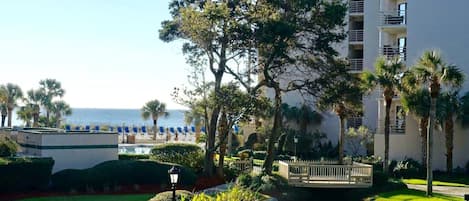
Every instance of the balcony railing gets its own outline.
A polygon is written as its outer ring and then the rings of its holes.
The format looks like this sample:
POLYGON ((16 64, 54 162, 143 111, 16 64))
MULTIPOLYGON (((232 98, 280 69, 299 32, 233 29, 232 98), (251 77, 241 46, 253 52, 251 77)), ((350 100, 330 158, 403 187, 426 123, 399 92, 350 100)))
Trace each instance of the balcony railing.
POLYGON ((363 36, 364 34, 363 30, 350 30, 349 33, 349 41, 352 42, 363 42, 363 36))
POLYGON ((361 126, 363 125, 363 118, 361 117, 351 117, 347 119, 347 128, 353 128, 357 129, 361 126))
MULTIPOLYGON (((391 119, 390 126, 390 133, 393 134, 405 134, 406 126, 406 121, 403 119, 398 119, 393 121, 391 119)), ((384 120, 381 120, 380 119, 378 128, 379 134, 384 134, 384 120)))
POLYGON ((352 0, 350 1, 349 2, 349 12, 355 14, 359 13, 363 13, 364 11, 364 1, 362 0, 352 0))
POLYGON ((353 59, 349 59, 350 63, 350 65, 349 70, 352 71, 362 71, 363 69, 363 58, 351 58, 353 59))
POLYGON ((405 25, 406 23, 406 10, 397 10, 393 11, 381 11, 380 14, 380 24, 383 25, 405 25))
POLYGON ((385 46, 379 48, 379 54, 386 57, 387 59, 391 59, 397 57, 402 61, 406 61, 406 57, 407 55, 406 51, 406 47, 394 47, 386 45, 383 45, 385 46))

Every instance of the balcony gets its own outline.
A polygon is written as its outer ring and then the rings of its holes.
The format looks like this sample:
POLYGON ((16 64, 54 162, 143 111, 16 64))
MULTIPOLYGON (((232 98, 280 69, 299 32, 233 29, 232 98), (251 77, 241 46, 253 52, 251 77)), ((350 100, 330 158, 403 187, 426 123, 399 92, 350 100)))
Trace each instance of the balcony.
MULTIPOLYGON (((395 120, 391 120, 390 125, 390 134, 405 134, 406 126, 406 121, 403 119, 399 119, 395 120)), ((378 134, 384 134, 384 120, 380 120, 379 122, 378 129, 378 134)))
POLYGON ((385 46, 379 48, 379 53, 381 56, 385 56, 387 59, 391 59, 396 57, 400 58, 398 59, 403 62, 406 61, 406 57, 407 55, 406 51, 406 47, 395 47, 387 45, 383 45, 385 46))
POLYGON ((363 42, 363 37, 364 33, 363 30, 350 30, 349 33, 349 42, 355 43, 359 42, 357 43, 363 42))
POLYGON ((407 17, 406 10, 396 10, 394 11, 381 11, 379 14, 379 24, 383 30, 388 31, 392 33, 397 33, 402 32, 406 30, 406 25, 407 17))
POLYGON ((350 60, 349 58, 350 65, 349 70, 352 71, 362 71, 363 69, 363 58, 351 58, 350 60))
POLYGON ((364 1, 362 0, 350 0, 349 3, 349 13, 352 14, 363 14, 364 10, 364 1))

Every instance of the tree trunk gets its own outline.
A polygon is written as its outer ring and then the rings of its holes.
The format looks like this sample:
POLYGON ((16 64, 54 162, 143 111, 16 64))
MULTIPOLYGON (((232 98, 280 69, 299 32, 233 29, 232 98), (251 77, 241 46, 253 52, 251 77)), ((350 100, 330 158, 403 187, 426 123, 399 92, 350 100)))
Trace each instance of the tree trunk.
POLYGON ((426 162, 426 149, 427 135, 428 117, 424 117, 419 119, 419 128, 420 134, 419 132, 421 139, 421 143, 422 159, 421 163, 425 166, 426 162))
POLYGON ((344 154, 344 148, 345 130, 344 126, 345 122, 345 117, 344 119, 343 115, 339 115, 340 123, 339 128, 340 132, 339 139, 339 164, 343 164, 344 154))
POLYGON ((281 112, 281 105, 282 101, 281 96, 281 92, 279 88, 275 88, 275 110, 273 127, 268 139, 267 153, 266 158, 263 165, 264 173, 271 175, 272 173, 272 166, 274 159, 274 140, 275 142, 281 131, 281 119, 282 121, 281 112))
MULTIPOLYGON (((210 122, 208 130, 207 140, 206 145, 206 149, 204 161, 204 174, 208 176, 213 176, 213 172, 214 164, 213 157, 215 145, 215 139, 216 135, 217 125, 219 114, 221 108, 217 105, 213 110, 210 118, 210 122)), ((220 93, 222 76, 216 76, 215 83, 215 94, 219 94, 220 93)))
POLYGON ((445 123, 445 133, 446 153, 446 165, 447 173, 452 173, 453 167, 453 151, 454 145, 453 138, 454 140, 453 114, 450 113, 446 118, 445 123))
POLYGON ((34 113, 33 116, 33 127, 38 127, 39 125, 39 114, 38 113, 34 113))
POLYGON ((157 118, 153 119, 153 137, 155 141, 157 138, 157 119, 155 119, 157 118))
POLYGON ((60 127, 61 117, 61 115, 56 115, 57 119, 56 118, 56 123, 55 127, 58 128, 60 127))
POLYGON ((432 96, 431 101, 430 112, 428 128, 427 139, 427 196, 431 196, 432 194, 432 183, 433 179, 432 170, 432 156, 433 138, 433 134, 435 122, 436 114, 436 97, 432 96))
POLYGON ((4 115, 2 112, 1 119, 1 127, 4 127, 5 123, 5 121, 7 116, 6 112, 4 115))
POLYGON ((219 144, 220 142, 219 151, 219 156, 217 173, 220 178, 223 178, 224 176, 224 170, 223 172, 224 164, 224 158, 226 151, 226 138, 227 134, 229 134, 227 127, 227 122, 226 113, 223 112, 220 118, 219 129, 219 144))
POLYGON ((10 127, 11 129, 12 123, 12 112, 13 108, 8 108, 8 127, 10 127))
POLYGON ((385 142, 384 149, 384 160, 383 171, 384 173, 388 173, 389 169, 389 147, 390 127, 390 112, 392 101, 392 96, 390 97, 385 97, 385 109, 384 136, 384 144, 385 142))

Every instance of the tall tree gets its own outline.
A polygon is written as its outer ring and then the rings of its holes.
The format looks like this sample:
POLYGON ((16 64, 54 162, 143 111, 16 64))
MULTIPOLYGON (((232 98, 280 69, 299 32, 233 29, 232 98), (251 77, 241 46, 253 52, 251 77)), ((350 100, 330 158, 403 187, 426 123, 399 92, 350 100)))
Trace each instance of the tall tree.
POLYGON ((432 196, 432 182, 433 178, 432 171, 432 161, 433 133, 435 125, 437 100, 441 93, 441 85, 444 85, 449 88, 460 88, 464 80, 464 76, 460 70, 455 66, 445 64, 439 52, 433 50, 424 52, 422 56, 419 58, 417 63, 411 70, 415 77, 415 82, 422 86, 428 87, 431 99, 430 104, 429 120, 427 138, 427 195, 432 196))
MULTIPOLYGON (((157 127, 157 122, 159 118, 159 117, 163 116, 164 117, 168 117, 169 115, 166 108, 166 104, 159 101, 160 100, 155 99, 148 102, 143 106, 141 110, 143 119, 147 120, 151 117, 153 121, 153 130, 156 131, 157 127)), ((154 139, 156 139, 156 132, 154 132, 154 139)))
POLYGON ((40 89, 44 95, 42 102, 42 104, 46 110, 46 114, 47 126, 50 126, 54 123, 50 121, 50 116, 53 99, 56 97, 61 97, 65 94, 65 90, 62 87, 60 82, 55 79, 46 79, 44 80, 40 80, 39 85, 40 83, 40 89))
POLYGON ((7 110, 7 99, 8 95, 5 87, 1 86, 0 87, 0 104, 1 122, 1 127, 4 127, 6 118, 8 113, 7 110))
POLYGON ((6 83, 8 84, 0 87, 4 88, 2 90, 6 91, 7 96, 6 105, 8 117, 8 127, 11 127, 12 125, 12 118, 13 112, 12 114, 13 109, 17 106, 17 101, 23 97, 23 94, 21 89, 18 85, 10 83, 6 83))
POLYGON ((20 107, 18 111, 17 112, 17 118, 23 121, 24 122, 26 127, 31 127, 31 120, 33 117, 33 108, 32 108, 28 105, 20 107))
MULTIPOLYGON (((171 20, 162 22, 162 28, 160 31, 160 39, 167 42, 173 41, 177 39, 184 39, 187 41, 183 46, 183 53, 196 57, 207 59, 209 68, 214 77, 214 88, 216 95, 220 92, 223 76, 230 61, 239 57, 244 53, 238 46, 245 41, 243 35, 249 28, 245 23, 243 14, 246 10, 242 7, 247 3, 244 1, 213 1, 191 0, 172 0, 170 3, 170 12, 172 16, 171 20)), ((221 106, 216 105, 209 119, 207 140, 204 164, 204 172, 209 176, 213 174, 213 156, 215 149, 215 136, 221 106)))
POLYGON ((317 96, 319 91, 330 86, 336 76, 346 73, 346 69, 335 65, 335 59, 338 54, 332 45, 345 39, 345 33, 343 28, 345 24, 344 19, 346 11, 345 4, 335 1, 291 0, 293 1, 255 1, 252 12, 247 19, 252 32, 251 43, 246 44, 252 59, 254 67, 246 69, 240 73, 228 72, 253 93, 262 88, 268 88, 272 93, 274 105, 272 132, 268 134, 267 154, 263 167, 265 174, 271 174, 274 155, 274 145, 281 133, 282 125, 281 107, 283 94, 292 91, 297 91, 306 95, 317 96), (242 75, 249 75, 251 71, 259 76, 259 83, 252 88, 242 75))
POLYGON ((400 62, 399 58, 394 58, 388 61, 385 57, 381 57, 376 60, 375 66, 375 72, 366 71, 362 73, 361 77, 363 82, 363 87, 369 91, 373 91, 376 87, 380 87, 382 91, 382 95, 384 99, 385 109, 384 132, 384 161, 383 170, 386 174, 389 169, 389 146, 390 124, 390 111, 392 103, 393 98, 397 93, 400 86, 400 80, 404 70, 404 65, 400 62))
POLYGON ((50 109, 54 116, 53 119, 55 119, 55 126, 56 128, 60 128, 61 123, 62 119, 63 116, 67 116, 72 114, 72 110, 69 104, 68 105, 65 101, 59 100, 60 101, 56 101, 52 102, 51 107, 50 109))
POLYGON ((332 109, 336 114, 339 118, 339 161, 342 165, 344 157, 345 131, 345 122, 347 118, 358 115, 362 114, 362 96, 363 92, 360 87, 360 83, 358 77, 348 74, 344 74, 343 79, 335 81, 335 86, 327 89, 322 92, 322 96, 318 99, 317 104, 318 108, 324 111, 332 109))
MULTIPOLYGON (((27 107, 31 111, 33 120, 33 124, 32 125, 33 127, 37 127, 39 126, 40 106, 45 96, 45 94, 40 90, 29 90, 28 92, 27 90, 27 95, 24 100, 25 103, 27 107)), ((22 110, 25 111, 27 110, 22 110)))
MULTIPOLYGON (((420 88, 416 88, 416 86, 408 86, 413 90, 407 91, 403 90, 401 94, 401 102, 403 107, 405 111, 410 113, 417 119, 418 123, 419 133, 421 140, 422 160, 422 164, 426 164, 426 154, 427 132, 428 122, 429 118, 430 100, 430 95, 428 89, 420 88)), ((408 76, 412 76, 406 73, 406 74, 402 80, 406 80, 408 76)), ((405 81, 402 83, 405 85, 405 81)))

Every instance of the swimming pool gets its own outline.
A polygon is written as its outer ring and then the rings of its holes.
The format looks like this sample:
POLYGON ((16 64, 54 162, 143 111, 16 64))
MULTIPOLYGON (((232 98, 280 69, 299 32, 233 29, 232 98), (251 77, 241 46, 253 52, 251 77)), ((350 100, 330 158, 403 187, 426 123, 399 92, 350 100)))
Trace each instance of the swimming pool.
POLYGON ((150 154, 151 149, 156 145, 148 144, 137 144, 139 145, 131 144, 121 144, 118 146, 119 154, 150 154))

